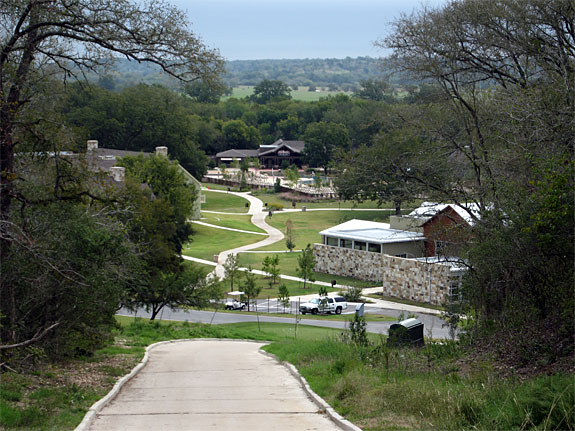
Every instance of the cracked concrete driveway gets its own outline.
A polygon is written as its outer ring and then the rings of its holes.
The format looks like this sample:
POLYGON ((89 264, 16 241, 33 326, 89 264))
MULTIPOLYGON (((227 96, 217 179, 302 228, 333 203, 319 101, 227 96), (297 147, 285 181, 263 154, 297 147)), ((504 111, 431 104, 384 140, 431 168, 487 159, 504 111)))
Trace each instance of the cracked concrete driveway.
POLYGON ((149 360, 139 373, 123 386, 118 395, 97 414, 89 429, 93 431, 200 430, 318 430, 341 430, 308 396, 297 379, 282 365, 272 358, 257 351, 265 344, 245 341, 193 340, 159 345, 149 351, 149 360))

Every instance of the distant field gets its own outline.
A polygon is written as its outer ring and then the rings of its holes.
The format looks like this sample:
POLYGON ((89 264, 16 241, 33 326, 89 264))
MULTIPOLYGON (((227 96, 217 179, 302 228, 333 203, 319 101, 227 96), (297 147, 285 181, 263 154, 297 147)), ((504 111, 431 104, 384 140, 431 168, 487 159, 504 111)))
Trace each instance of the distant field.
MULTIPOLYGON (((346 94, 351 95, 351 92, 335 91, 323 91, 309 92, 307 87, 299 87, 297 91, 292 90, 290 94, 294 100, 309 101, 316 101, 322 98, 326 97, 330 95, 346 94)), ((239 87, 234 87, 233 90, 232 97, 239 98, 244 98, 250 96, 253 92, 253 86, 241 86, 239 87)))

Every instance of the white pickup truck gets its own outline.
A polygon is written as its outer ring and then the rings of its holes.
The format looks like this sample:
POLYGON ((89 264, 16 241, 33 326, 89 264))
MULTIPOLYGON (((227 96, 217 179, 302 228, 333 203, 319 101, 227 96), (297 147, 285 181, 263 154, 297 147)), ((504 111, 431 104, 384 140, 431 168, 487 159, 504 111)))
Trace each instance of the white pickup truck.
POLYGON ((323 313, 330 313, 341 314, 343 310, 347 310, 347 304, 346 299, 340 296, 335 296, 321 297, 312 298, 309 302, 300 304, 300 312, 304 315, 308 313, 314 314, 323 313))

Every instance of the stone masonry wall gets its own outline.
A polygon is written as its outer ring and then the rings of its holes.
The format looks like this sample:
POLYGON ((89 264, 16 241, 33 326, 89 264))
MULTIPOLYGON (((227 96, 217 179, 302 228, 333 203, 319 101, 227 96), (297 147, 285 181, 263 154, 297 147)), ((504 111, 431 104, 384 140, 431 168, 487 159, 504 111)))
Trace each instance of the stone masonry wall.
POLYGON ((377 282, 383 284, 383 291, 386 296, 435 304, 441 304, 446 302, 450 280, 450 266, 442 264, 433 264, 376 253, 351 249, 329 246, 321 244, 314 244, 315 271, 336 275, 354 277, 359 279, 377 282))

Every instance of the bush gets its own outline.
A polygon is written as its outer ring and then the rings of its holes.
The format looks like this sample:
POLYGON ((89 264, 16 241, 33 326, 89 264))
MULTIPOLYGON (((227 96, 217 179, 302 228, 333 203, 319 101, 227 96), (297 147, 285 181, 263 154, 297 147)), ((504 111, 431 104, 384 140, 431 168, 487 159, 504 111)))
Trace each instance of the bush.
POLYGON ((284 209, 284 206, 280 204, 272 204, 268 206, 268 209, 272 211, 280 211, 284 209))
POLYGON ((347 302, 364 302, 361 297, 362 289, 363 288, 357 287, 350 287, 349 289, 340 292, 340 295, 344 297, 345 298, 347 302))

